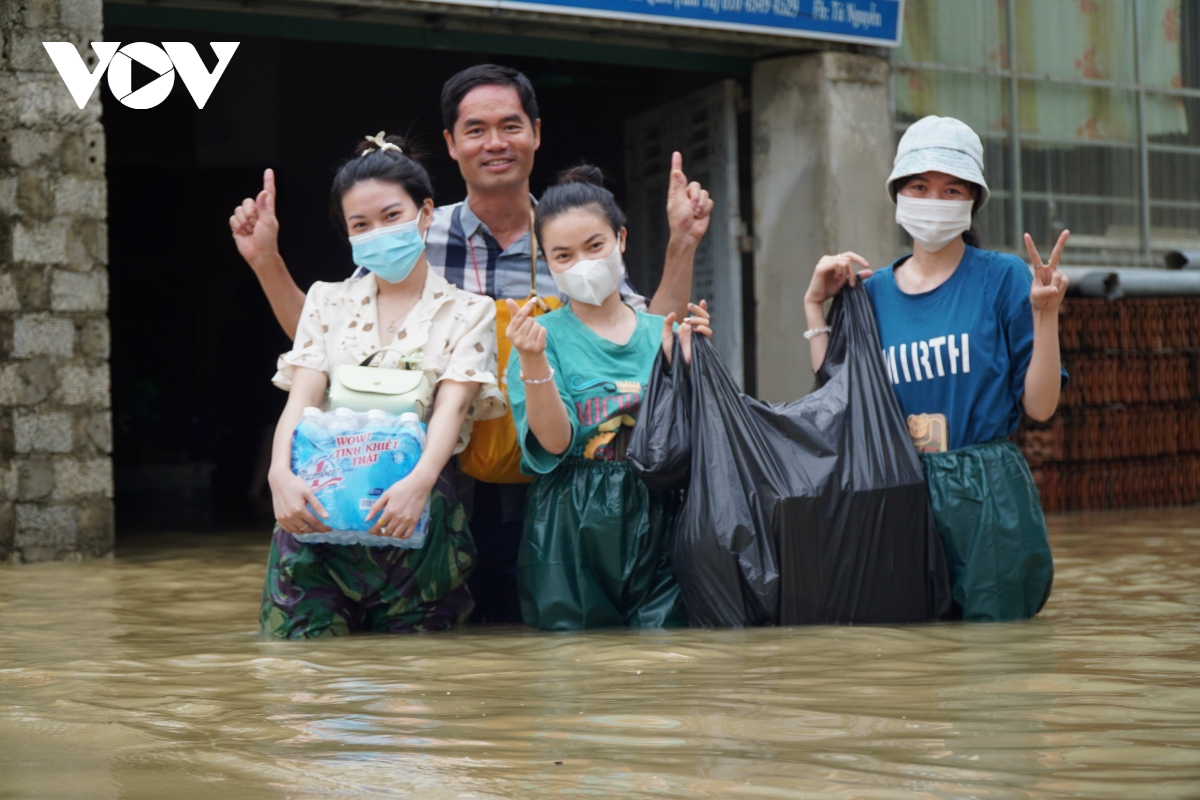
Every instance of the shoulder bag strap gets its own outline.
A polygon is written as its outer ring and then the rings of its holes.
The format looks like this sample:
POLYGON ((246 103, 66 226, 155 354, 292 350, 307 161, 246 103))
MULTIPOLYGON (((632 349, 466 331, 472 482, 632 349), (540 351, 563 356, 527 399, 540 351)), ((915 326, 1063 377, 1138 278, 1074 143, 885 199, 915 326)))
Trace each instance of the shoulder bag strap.
POLYGON ((401 364, 406 364, 410 369, 419 364, 423 359, 423 354, 419 351, 405 351, 395 347, 388 346, 375 351, 368 355, 366 359, 361 362, 359 366, 364 367, 371 366, 370 362, 377 356, 385 352, 393 352, 399 354, 401 364))
MULTIPOLYGON (((531 207, 529 212, 530 226, 531 273, 531 287, 530 298, 538 297, 537 273, 538 257, 538 250, 539 246, 535 231, 535 210, 531 207)), ((539 298, 538 301, 538 306, 543 313, 549 310, 549 306, 539 298)))
POLYGON ((531 205, 529 213, 530 227, 531 270, 531 296, 536 296, 538 292, 537 277, 538 243, 535 230, 535 212, 531 205))

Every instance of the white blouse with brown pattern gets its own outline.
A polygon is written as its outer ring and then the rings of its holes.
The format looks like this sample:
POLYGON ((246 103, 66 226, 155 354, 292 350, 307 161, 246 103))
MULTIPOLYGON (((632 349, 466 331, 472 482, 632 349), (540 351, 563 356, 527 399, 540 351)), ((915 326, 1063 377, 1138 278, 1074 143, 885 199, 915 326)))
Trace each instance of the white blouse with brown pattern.
MULTIPOLYGON (((371 363, 387 368, 400 366, 401 353, 421 352, 420 366, 434 386, 443 380, 481 383, 478 395, 471 406, 454 451, 459 454, 469 441, 474 421, 501 417, 507 409, 507 401, 497 385, 497 358, 494 302, 489 298, 463 291, 430 269, 420 300, 404 319, 390 346, 401 352, 385 351, 371 363)), ((359 364, 383 346, 377 324, 376 277, 372 274, 335 283, 315 282, 308 292, 295 337, 293 349, 279 357, 273 383, 281 389, 290 390, 295 366, 318 370, 329 376, 338 365, 359 364)))

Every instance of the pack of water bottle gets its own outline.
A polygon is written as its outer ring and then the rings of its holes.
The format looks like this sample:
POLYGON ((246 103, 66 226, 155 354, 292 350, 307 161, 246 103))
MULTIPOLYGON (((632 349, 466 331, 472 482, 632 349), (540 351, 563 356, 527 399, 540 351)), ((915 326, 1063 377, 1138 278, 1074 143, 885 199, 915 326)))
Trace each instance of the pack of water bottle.
POLYGON ((428 531, 430 508, 428 501, 414 533, 407 539, 372 535, 366 532, 380 519, 377 514, 369 523, 366 518, 371 508, 388 488, 411 473, 419 460, 425 444, 425 427, 416 413, 407 413, 397 416, 376 409, 361 414, 342 407, 329 413, 309 406, 293 434, 292 471, 308 484, 329 515, 324 522, 332 531, 296 535, 297 540, 310 543, 359 544, 417 549, 423 546, 428 531))

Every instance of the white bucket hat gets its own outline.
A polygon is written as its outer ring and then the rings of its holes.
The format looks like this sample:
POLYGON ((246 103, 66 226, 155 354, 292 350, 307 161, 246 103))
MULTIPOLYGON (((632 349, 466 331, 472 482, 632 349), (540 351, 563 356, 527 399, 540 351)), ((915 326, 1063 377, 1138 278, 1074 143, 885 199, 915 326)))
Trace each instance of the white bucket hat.
POLYGON ((983 148, 980 138, 969 126, 957 119, 930 115, 918 120, 907 129, 899 142, 892 172, 887 181, 887 189, 894 204, 897 193, 896 182, 906 177, 931 171, 942 172, 980 186, 980 193, 975 201, 973 211, 979 211, 990 199, 990 191, 983 176, 983 148))

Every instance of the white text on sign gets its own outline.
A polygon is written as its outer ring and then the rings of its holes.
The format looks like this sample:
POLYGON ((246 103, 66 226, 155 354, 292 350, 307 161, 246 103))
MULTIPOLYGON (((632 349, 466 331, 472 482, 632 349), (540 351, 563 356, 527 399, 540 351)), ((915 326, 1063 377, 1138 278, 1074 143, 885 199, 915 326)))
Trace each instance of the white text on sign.
POLYGON ((217 59, 217 64, 211 72, 206 68, 195 47, 189 42, 162 42, 162 47, 146 42, 132 42, 122 47, 121 42, 92 42, 91 46, 97 58, 97 66, 91 71, 73 44, 68 42, 42 42, 79 109, 84 107, 107 69, 109 87, 115 97, 125 106, 136 109, 148 109, 158 106, 172 91, 177 72, 200 110, 204 107, 240 43, 236 42, 210 42, 217 59), (132 66, 135 61, 159 76, 135 91, 132 87, 132 66))

